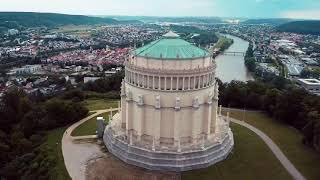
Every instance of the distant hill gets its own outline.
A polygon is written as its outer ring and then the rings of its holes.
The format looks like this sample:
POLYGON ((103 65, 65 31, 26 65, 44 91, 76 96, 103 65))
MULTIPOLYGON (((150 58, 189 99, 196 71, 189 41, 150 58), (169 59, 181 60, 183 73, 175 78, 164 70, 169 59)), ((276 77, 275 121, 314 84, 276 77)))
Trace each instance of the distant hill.
POLYGON ((290 32, 294 33, 307 34, 320 35, 320 20, 307 20, 305 21, 297 21, 291 22, 284 24, 281 25, 277 27, 277 30, 280 32, 290 32))
POLYGON ((21 12, 0 12, 0 31, 4 29, 16 28, 19 29, 24 27, 28 28, 29 27, 36 27, 43 26, 52 27, 64 25, 84 25, 105 24, 117 24, 140 23, 137 21, 119 21, 112 18, 93 17, 89 16, 77 15, 71 15, 51 13, 43 13, 21 12))
POLYGON ((119 20, 136 20, 148 23, 164 22, 175 23, 191 23, 189 22, 196 23, 203 23, 212 24, 219 23, 223 23, 222 19, 218 17, 166 17, 148 16, 104 16, 107 17, 119 20))
POLYGON ((280 18, 272 18, 268 19, 249 19, 241 23, 246 24, 267 24, 276 26, 287 23, 293 21, 292 19, 280 18))

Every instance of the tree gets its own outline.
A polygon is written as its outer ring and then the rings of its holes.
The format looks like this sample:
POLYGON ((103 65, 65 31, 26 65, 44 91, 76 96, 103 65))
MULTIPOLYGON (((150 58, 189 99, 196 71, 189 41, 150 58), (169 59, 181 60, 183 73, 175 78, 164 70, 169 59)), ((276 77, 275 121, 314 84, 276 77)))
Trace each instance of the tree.
POLYGON ((245 58, 245 64, 247 68, 250 72, 255 72, 256 68, 256 63, 255 58, 251 57, 249 58, 245 58))

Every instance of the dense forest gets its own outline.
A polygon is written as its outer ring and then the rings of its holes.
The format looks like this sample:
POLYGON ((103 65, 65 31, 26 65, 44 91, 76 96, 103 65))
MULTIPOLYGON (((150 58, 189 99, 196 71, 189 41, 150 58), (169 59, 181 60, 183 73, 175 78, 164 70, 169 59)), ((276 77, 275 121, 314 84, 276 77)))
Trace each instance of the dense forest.
POLYGON ((0 102, 0 177, 4 177, 11 180, 20 179, 45 179, 54 178, 52 173, 53 167, 55 167, 57 160, 47 154, 54 150, 45 148, 40 145, 46 140, 47 131, 61 127, 63 127, 84 117, 88 114, 88 110, 79 103, 83 96, 79 93, 72 92, 72 97, 67 95, 63 95, 59 97, 48 99, 39 98, 35 96, 31 96, 26 94, 21 90, 15 88, 5 93, 0 102))
POLYGON ((277 27, 277 31, 282 32, 290 32, 294 33, 307 34, 320 35, 320 21, 318 20, 310 20, 306 21, 300 21, 288 22, 290 23, 283 24, 277 27))

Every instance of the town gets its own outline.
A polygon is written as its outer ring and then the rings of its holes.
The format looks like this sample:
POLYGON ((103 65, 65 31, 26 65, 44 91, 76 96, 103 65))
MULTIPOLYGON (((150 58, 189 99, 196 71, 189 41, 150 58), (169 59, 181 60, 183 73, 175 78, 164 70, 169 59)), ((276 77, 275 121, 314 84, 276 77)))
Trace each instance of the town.
MULTIPOLYGON (((0 58, 1 67, 3 67, 2 72, 0 88, 0 95, 12 86, 17 85, 29 92, 38 92, 38 90, 47 94, 50 92, 55 92, 64 89, 54 84, 50 84, 48 88, 39 86, 39 82, 47 81, 51 75, 70 81, 72 85, 76 85, 75 77, 79 75, 83 77, 83 83, 103 77, 114 73, 121 68, 129 53, 137 47, 159 38, 162 33, 170 28, 170 22, 165 25, 144 24, 134 25, 112 25, 79 27, 73 26, 55 29, 43 28, 29 29, 20 32, 16 29, 10 29, 1 37, 0 58), (33 82, 27 82, 32 76, 33 82)), ((307 35, 284 32, 277 32, 272 25, 228 24, 219 24, 209 25, 188 23, 188 27, 190 26, 208 32, 213 32, 233 35, 249 42, 252 47, 256 70, 262 73, 269 73, 296 81, 298 85, 316 94, 320 94, 320 36, 307 34, 307 35)), ((214 47, 215 43, 206 44, 204 48, 214 47)), ((219 52, 221 48, 215 48, 214 53, 219 52)), ((182 23, 181 27, 186 26, 182 23)))
POLYGON ((320 16, 319 12, 320 4, 310 0, 302 1, 278 0, 224 1, 201 0, 163 1, 145 0, 134 1, 68 0, 11 0, 0 5, 0 180, 32 179, 87 180, 109 179, 158 180, 188 180, 201 179, 233 180, 237 179, 282 180, 320 180, 320 16))

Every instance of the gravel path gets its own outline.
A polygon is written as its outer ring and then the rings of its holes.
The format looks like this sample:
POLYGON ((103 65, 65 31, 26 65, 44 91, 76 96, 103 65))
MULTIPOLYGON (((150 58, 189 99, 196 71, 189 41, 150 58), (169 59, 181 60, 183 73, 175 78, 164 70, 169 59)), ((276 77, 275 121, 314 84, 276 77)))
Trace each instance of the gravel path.
POLYGON ((235 120, 237 119, 229 118, 232 120, 230 121, 240 125, 241 125, 249 129, 258 135, 267 145, 280 162, 288 172, 295 180, 305 180, 305 178, 294 166, 284 154, 278 146, 264 133, 258 129, 243 121, 235 120))
MULTIPOLYGON (((105 110, 101 110, 95 111, 95 113, 77 122, 68 128, 65 132, 62 139, 62 151, 66 168, 71 178, 75 180, 85 180, 85 171, 88 160, 96 158, 105 155, 101 152, 100 148, 97 144, 93 143, 82 143, 76 142, 79 138, 70 136, 71 132, 81 124, 103 113, 109 112, 111 110, 109 109, 105 110)), ((118 110, 116 109, 112 109, 112 111, 118 110)))

